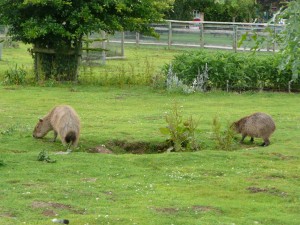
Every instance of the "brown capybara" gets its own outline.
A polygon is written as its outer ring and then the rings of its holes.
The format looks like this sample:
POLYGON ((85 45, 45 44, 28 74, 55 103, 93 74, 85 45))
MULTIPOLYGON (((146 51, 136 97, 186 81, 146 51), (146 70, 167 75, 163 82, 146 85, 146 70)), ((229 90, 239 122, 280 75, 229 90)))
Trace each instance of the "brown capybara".
POLYGON ((263 146, 268 146, 270 143, 269 138, 271 135, 275 130, 276 129, 275 124, 271 116, 261 112, 257 112, 257 113, 252 114, 241 119, 233 123, 232 126, 237 132, 242 134, 242 138, 241 141, 242 143, 246 136, 250 136, 251 138, 251 142, 255 141, 254 140, 254 137, 258 138, 262 138, 264 141, 262 145, 263 146))
POLYGON ((35 127, 33 133, 33 137, 37 138, 41 138, 45 136, 49 131, 54 130, 54 140, 55 142, 58 134, 64 146, 68 143, 74 147, 76 147, 78 143, 79 139, 80 131, 80 120, 77 114, 73 108, 67 105, 63 105, 61 106, 57 106, 52 109, 43 119, 39 119, 39 121, 35 127))

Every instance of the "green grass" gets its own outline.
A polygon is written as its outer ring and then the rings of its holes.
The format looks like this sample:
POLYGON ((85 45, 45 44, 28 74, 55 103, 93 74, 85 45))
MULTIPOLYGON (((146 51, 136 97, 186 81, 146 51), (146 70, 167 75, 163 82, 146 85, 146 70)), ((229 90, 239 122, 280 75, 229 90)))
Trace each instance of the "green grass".
POLYGON ((76 93, 71 87, 1 87, 0 117, 1 159, 6 165, 0 167, 1 172, 0 209, 0 224, 51 224, 51 219, 56 217, 70 219, 73 224, 237 224, 299 224, 299 156, 298 131, 300 126, 298 100, 298 94, 262 93, 253 94, 215 93, 187 95, 171 94, 155 91, 145 87, 125 88, 76 86, 76 93), (183 107, 183 116, 192 115, 200 121, 197 135, 202 142, 203 151, 191 153, 181 153, 136 155, 128 154, 107 155, 86 153, 85 150, 102 144, 111 139, 121 139, 151 142, 158 142, 165 139, 159 132, 160 127, 165 126, 164 113, 170 109, 175 99, 183 107), (255 144, 247 143, 234 152, 217 151, 212 136, 212 118, 217 115, 225 125, 228 121, 233 121, 254 111, 262 111, 272 114, 278 127, 271 139, 271 145, 265 148, 259 147, 261 140, 256 139, 255 144), (52 133, 44 139, 35 140, 31 136, 33 128, 39 117, 44 115, 51 107, 58 104, 70 104, 76 109, 82 120, 82 130, 79 150, 69 155, 56 155, 56 151, 65 151, 60 142, 51 143, 52 133), (38 154, 43 150, 48 152, 51 158, 58 162, 49 164, 37 161, 38 154))
MULTIPOLYGON (((153 60, 153 69, 158 70, 159 66, 168 61, 177 51, 167 51, 147 48, 133 50, 125 61, 109 61, 107 66, 93 68, 94 72, 90 80, 83 76, 79 85, 53 83, 53 87, 36 85, 18 86, 0 86, 0 223, 5 225, 28 224, 50 225, 53 218, 62 218, 69 219, 71 224, 205 224, 233 224, 298 225, 300 220, 299 211, 300 206, 299 151, 300 106, 298 94, 272 93, 232 93, 216 92, 185 95, 147 87, 122 85, 118 87, 98 85, 103 81, 101 73, 106 70, 117 73, 118 66, 134 62, 142 76, 144 68, 150 69, 142 64, 145 59, 153 60), (158 129, 167 125, 164 119, 165 112, 170 111, 175 101, 180 105, 184 117, 192 116, 200 122, 196 133, 203 150, 191 153, 133 154, 97 154, 87 153, 88 149, 101 145, 112 139, 157 143, 165 140, 158 129), (235 151, 218 151, 212 136, 212 122, 214 117, 218 117, 223 126, 255 111, 265 112, 272 115, 276 123, 277 129, 271 138, 271 145, 264 148, 259 146, 263 140, 256 139, 254 144, 249 144, 249 139, 235 151), (82 131, 78 149, 71 154, 61 155, 56 153, 65 150, 60 141, 51 142, 53 133, 49 133, 44 139, 34 139, 31 134, 38 118, 46 114, 52 107, 60 104, 68 104, 73 106, 81 117, 82 131), (43 151, 47 152, 55 164, 38 161, 38 154, 43 151)), ((21 45, 21 49, 4 49, 4 60, 0 62, 0 80, 7 68, 16 62, 30 67, 32 62, 30 57, 23 57, 25 47, 21 45)))

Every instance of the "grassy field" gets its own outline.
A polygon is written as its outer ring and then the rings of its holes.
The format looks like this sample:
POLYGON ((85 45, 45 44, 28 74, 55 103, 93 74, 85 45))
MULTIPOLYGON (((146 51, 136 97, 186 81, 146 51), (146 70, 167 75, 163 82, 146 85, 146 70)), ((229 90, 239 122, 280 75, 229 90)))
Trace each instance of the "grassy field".
MULTIPOLYGON (((232 93, 216 92, 185 95, 143 86, 101 86, 103 70, 110 71, 110 75, 114 75, 114 68, 135 64, 141 75, 150 66, 143 66, 146 59, 153 62, 151 69, 158 70, 159 66, 171 59, 178 52, 154 49, 136 50, 127 55, 127 60, 109 62, 106 66, 93 68, 93 74, 90 80, 82 79, 80 84, 51 85, 0 86, 0 220, 0 224, 10 225, 23 224, 54 224, 50 221, 54 218, 70 219, 70 224, 185 224, 222 224, 226 225, 239 224, 298 225, 300 220, 299 211, 300 207, 299 146, 300 110, 298 94, 272 93, 232 93), (201 145, 201 151, 186 153, 137 154, 125 154, 121 150, 114 154, 104 154, 90 153, 89 149, 99 146, 113 140, 126 140, 132 142, 158 143, 167 139, 159 133, 159 128, 166 126, 165 113, 170 111, 175 101, 179 105, 184 117, 192 116, 200 122, 196 133, 201 145), (278 127, 271 139, 271 146, 260 148, 261 140, 257 139, 254 144, 250 144, 248 139, 234 151, 221 151, 217 149, 212 132, 212 119, 218 117, 223 126, 255 111, 262 111, 272 115, 278 127), (73 106, 81 117, 82 129, 79 148, 70 154, 56 154, 66 150, 59 141, 52 143, 52 132, 43 139, 33 139, 32 134, 34 124, 54 106, 61 104, 68 104, 73 106), (38 154, 43 151, 47 152, 56 163, 49 163, 38 161, 38 154), (93 79, 97 81, 95 85, 91 85, 93 79)), ((32 59, 23 56, 25 47, 19 49, 4 51, 4 61, 0 62, 0 79, 8 67, 17 62, 30 68, 32 59)))

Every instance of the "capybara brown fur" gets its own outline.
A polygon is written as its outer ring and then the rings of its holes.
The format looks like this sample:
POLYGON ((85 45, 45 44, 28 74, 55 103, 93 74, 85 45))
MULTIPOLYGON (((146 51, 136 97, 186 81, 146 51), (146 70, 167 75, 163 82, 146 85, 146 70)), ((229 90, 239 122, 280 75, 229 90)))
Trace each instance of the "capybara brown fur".
POLYGON ((262 138, 264 141, 262 145, 263 146, 268 146, 270 143, 269 138, 275 130, 276 129, 275 124, 271 116, 261 112, 257 112, 257 113, 252 114, 241 119, 233 123, 232 126, 236 131, 237 132, 242 134, 242 137, 241 142, 243 142, 246 136, 250 136, 251 138, 251 142, 253 142, 255 137, 256 138, 262 138))
POLYGON ((67 144, 71 145, 76 148, 79 140, 80 130, 80 120, 75 110, 71 107, 67 105, 63 105, 61 106, 57 106, 52 109, 43 119, 39 119, 39 121, 35 127, 33 133, 33 137, 37 138, 41 138, 45 136, 49 131, 54 130, 54 142, 58 134, 64 146, 67 144))

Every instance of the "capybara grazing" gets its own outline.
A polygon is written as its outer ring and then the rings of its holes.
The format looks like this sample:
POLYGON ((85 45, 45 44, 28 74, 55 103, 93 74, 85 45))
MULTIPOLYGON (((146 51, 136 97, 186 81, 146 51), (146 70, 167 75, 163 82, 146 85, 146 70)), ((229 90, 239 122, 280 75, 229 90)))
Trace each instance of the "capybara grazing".
POLYGON ((43 119, 39 119, 39 121, 35 127, 33 133, 33 137, 37 138, 41 138, 45 136, 49 131, 54 130, 54 142, 58 134, 64 146, 68 143, 74 147, 76 147, 78 143, 79 139, 80 129, 80 120, 77 114, 73 108, 67 105, 63 105, 61 106, 57 106, 52 109, 43 119))
POLYGON ((252 114, 241 119, 233 123, 232 126, 237 132, 242 134, 242 138, 241 141, 242 143, 246 136, 250 136, 251 138, 251 142, 253 142, 255 137, 256 138, 262 138, 264 141, 262 145, 263 146, 268 146, 270 143, 269 138, 276 128, 273 120, 272 117, 264 113, 259 112, 252 114))

